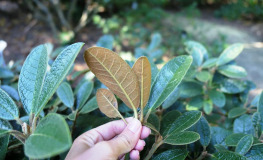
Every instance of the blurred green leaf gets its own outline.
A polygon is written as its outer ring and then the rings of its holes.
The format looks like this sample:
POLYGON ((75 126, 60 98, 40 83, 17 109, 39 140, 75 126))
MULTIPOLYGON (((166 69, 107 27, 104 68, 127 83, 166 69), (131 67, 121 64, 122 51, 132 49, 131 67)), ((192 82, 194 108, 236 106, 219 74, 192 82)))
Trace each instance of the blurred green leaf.
POLYGON ((3 78, 13 78, 14 76, 13 72, 5 68, 1 67, 0 68, 0 79, 3 78))
POLYGON ((89 81, 87 81, 83 83, 78 91, 77 96, 77 103, 76 101, 77 105, 76 108, 80 110, 81 110, 81 109, 89 97, 93 89, 93 82, 89 81))
POLYGON ((12 120, 18 118, 19 118, 19 112, 18 108, 15 103, 7 93, 0 88, 0 98, 1 96, 0 101, 0 118, 8 120, 12 120))
POLYGON ((72 113, 67 116, 69 120, 74 121, 75 121, 76 117, 78 112, 77 111, 73 111, 72 113))
POLYGON ((255 160, 259 160, 263 159, 263 144, 261 144, 253 146, 250 150, 245 156, 249 159, 255 160))
POLYGON ((200 95, 204 92, 203 91, 202 85, 199 84, 194 82, 183 82, 179 85, 180 93, 180 97, 184 98, 188 98, 193 97, 199 95, 200 95))
POLYGON ((162 106, 163 109, 167 109, 168 108, 178 99, 180 95, 180 91, 179 88, 176 88, 168 97, 163 103, 162 106))
POLYGON ((61 101, 68 107, 70 108, 73 107, 74 103, 74 97, 73 92, 70 86, 67 82, 62 82, 58 88, 56 92, 61 101))
POLYGON ((233 65, 224 65, 226 66, 222 66, 218 67, 218 71, 222 74, 228 77, 233 78, 243 78, 247 76, 247 73, 245 69, 239 66, 233 65))
POLYGON ((190 111, 191 110, 198 110, 202 108, 204 104, 204 100, 202 96, 197 96, 193 98, 192 98, 186 106, 186 110, 190 111))
POLYGON ((107 48, 111 50, 113 49, 113 47, 114 37, 111 35, 102 35, 104 36, 100 37, 96 44, 96 46, 101 47, 107 48))
POLYGON ((245 90, 246 88, 246 84, 243 82, 238 80, 232 79, 225 79, 220 85, 220 91, 225 92, 223 93, 234 94, 239 93, 245 90))
POLYGON ((233 129, 234 133, 239 133, 254 134, 254 129, 250 116, 246 114, 245 114, 240 117, 236 118, 234 122, 234 126, 233 129))
POLYGON ((260 96, 257 107, 257 111, 259 112, 261 120, 260 121, 261 129, 263 129, 263 91, 260 95, 260 96))
MULTIPOLYGON (((234 133, 236 134, 232 134, 228 136, 225 140, 226 145, 229 146, 237 146, 238 142, 245 136, 248 134, 242 133, 234 133)), ((254 137, 253 138, 253 145, 258 145, 256 144, 261 143, 261 141, 254 137)))
POLYGON ((201 43, 194 41, 188 41, 184 43, 186 46, 186 50, 188 50, 188 52, 192 50, 194 48, 198 48, 201 52, 203 55, 204 59, 207 59, 208 58, 208 54, 206 49, 201 43))
POLYGON ((240 116, 246 113, 247 111, 248 110, 242 107, 237 107, 232 109, 231 109, 228 114, 228 118, 235 118, 240 116))
POLYGON ((224 107, 226 102, 226 99, 224 94, 216 90, 210 90, 208 93, 209 96, 213 102, 213 104, 214 104, 218 107, 224 107))
POLYGON ((4 136, 8 133, 9 133, 9 131, 13 129, 12 125, 6 120, 0 119, 0 138, 4 136))
POLYGON ((5 159, 6 155, 9 142, 9 139, 10 135, 7 135, 3 137, 0 137, 0 159, 3 160, 5 159))
POLYGON ((163 152, 159 154, 151 160, 162 160, 166 159, 173 160, 182 160, 186 158, 188 154, 188 151, 187 150, 179 149, 174 149, 170 150, 163 152))
POLYGON ((17 101, 19 101, 20 100, 19 95, 17 90, 10 86, 6 85, 2 85, 1 88, 2 89, 12 98, 17 101))
POLYGON ((203 55, 202 51, 198 48, 197 47, 193 47, 192 50, 191 49, 189 53, 193 58, 193 65, 196 66, 201 66, 201 65, 203 61, 203 55))
POLYGON ((213 105, 212 100, 208 99, 209 100, 205 100, 204 103, 203 109, 205 113, 209 115, 209 113, 210 115, 213 109, 213 105))
POLYGON ((148 47, 147 50, 151 51, 157 48, 158 46, 159 48, 160 43, 161 45, 162 37, 160 33, 154 33, 151 38, 151 42, 148 47))
POLYGON ((207 82, 211 77, 211 76, 210 72, 206 71, 200 71, 202 72, 197 72, 196 77, 199 81, 203 82, 207 82))
POLYGON ((89 100, 82 108, 79 112, 81 114, 85 114, 90 112, 98 108, 97 99, 96 101, 96 96, 95 96, 89 100))
POLYGON ((207 60, 203 63, 202 68, 211 68, 215 66, 218 59, 219 58, 212 58, 207 60))
POLYGON ((207 147, 209 145, 211 138, 211 130, 209 124, 206 119, 202 116, 198 122, 196 123, 194 127, 195 127, 195 131, 200 135, 200 140, 199 140, 201 144, 203 147, 207 147))

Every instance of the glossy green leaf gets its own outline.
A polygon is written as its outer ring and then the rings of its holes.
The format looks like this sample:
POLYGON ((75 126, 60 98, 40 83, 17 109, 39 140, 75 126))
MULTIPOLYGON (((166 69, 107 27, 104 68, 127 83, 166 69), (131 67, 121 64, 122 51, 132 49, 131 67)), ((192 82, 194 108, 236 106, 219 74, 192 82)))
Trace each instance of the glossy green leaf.
POLYGON ((73 107, 74 103, 74 97, 73 92, 70 86, 67 82, 62 82, 58 88, 56 92, 57 94, 60 99, 64 104, 65 105, 70 108, 73 107))
POLYGON ((242 107, 237 107, 232 109, 231 109, 228 114, 228 118, 235 118, 240 116, 246 113, 247 111, 248 110, 242 107))
MULTIPOLYGON (((232 134, 228 136, 225 140, 225 144, 228 146, 237 146, 238 143, 243 137, 247 135, 248 134, 242 133, 234 133, 236 134, 232 134)), ((261 143, 257 138, 253 137, 253 145, 258 145, 256 144, 261 143)))
POLYGON ((205 113, 209 115, 209 113, 210 115, 213 109, 213 105, 212 100, 209 99, 204 101, 203 109, 205 113))
POLYGON ((85 43, 78 42, 80 43, 75 43, 69 46, 62 51, 58 56, 52 65, 51 70, 50 68, 50 73, 48 73, 44 81, 43 89, 39 98, 38 105, 33 109, 33 113, 37 114, 38 115, 45 106, 50 98, 54 93, 67 74, 80 50, 84 44, 85 43))
POLYGON ((151 59, 149 59, 149 60, 151 67, 151 83, 152 81, 151 86, 152 86, 154 81, 157 76, 159 72, 158 68, 157 67, 151 59))
POLYGON ((21 71, 18 84, 18 89, 21 99, 21 101, 25 110, 28 114, 32 113, 32 109, 36 107, 40 96, 43 84, 44 79, 46 74, 47 66, 48 55, 47 52, 47 46, 45 45, 40 45, 32 50, 29 55, 26 59, 22 68, 21 71))
POLYGON ((174 149, 170 150, 163 152, 159 154, 151 160, 165 160, 163 159, 172 160, 182 160, 186 158, 188 154, 188 151, 187 150, 179 149, 174 149))
POLYGON ((167 134, 169 130, 172 125, 176 120, 177 118, 181 116, 181 113, 179 111, 175 110, 173 111, 171 111, 165 114, 162 119, 161 122, 160 132, 163 137, 165 137, 167 134))
POLYGON ((226 137, 228 137, 231 133, 232 135, 232 131, 228 130, 225 129, 220 127, 215 127, 214 126, 210 127, 211 129, 211 139, 210 144, 213 145, 218 144, 225 145, 225 141, 226 137))
POLYGON ((18 108, 15 103, 7 93, 0 88, 0 118, 8 120, 12 120, 18 118, 19 116, 19 112, 18 108))
POLYGON ((6 155, 9 142, 9 139, 10 135, 7 135, 3 137, 0 137, 0 159, 3 160, 4 160, 6 155))
POLYGON ((6 135, 8 133, 9 133, 10 130, 12 130, 12 125, 6 120, 0 119, 0 137, 2 137, 6 135))
POLYGON ((233 152, 227 151, 221 151, 223 152, 218 152, 214 154, 213 154, 212 158, 219 160, 247 160, 247 158, 243 156, 233 152))
POLYGON ((221 55, 220 55, 216 64, 217 66, 221 66, 233 60, 241 53, 243 49, 243 45, 238 43, 231 45, 224 50, 222 54, 221 52, 221 55))
POLYGON ((79 112, 81 114, 85 114, 90 112, 93 111, 98 108, 97 99, 96 101, 96 96, 95 96, 89 100, 83 107, 79 112))
POLYGON ((200 140, 199 140, 202 146, 205 147, 209 145, 211 138, 211 130, 209 125, 206 119, 202 116, 198 122, 196 123, 194 127, 195 127, 195 132, 197 132, 200 136, 200 140))
POLYGON ((1 67, 0 68, 0 79, 3 78, 10 78, 14 77, 14 73, 11 71, 5 68, 1 67))
POLYGON ((235 152, 241 155, 245 155, 251 147, 253 143, 253 137, 250 133, 250 135, 247 135, 242 138, 238 143, 236 147, 235 152))
POLYGON ((203 63, 202 68, 211 68, 215 66, 218 59, 219 58, 212 58, 207 60, 203 63))
POLYGON ((195 47, 193 47, 189 53, 193 58, 193 65, 196 66, 201 66, 201 65, 203 61, 203 54, 199 48, 195 47))
POLYGON ((166 63, 158 74, 154 82, 153 83, 148 103, 150 110, 154 110, 162 104, 169 96, 175 89, 181 81, 185 75, 192 62, 192 57, 188 56, 180 56, 171 60, 167 63, 166 63))
POLYGON ((196 77, 199 81, 203 82, 207 82, 211 77, 211 76, 210 72, 206 71, 200 71, 202 72, 197 72, 196 77))
POLYGON ((203 93, 203 89, 202 85, 199 84, 194 82, 183 82, 179 85, 180 93, 180 97, 184 98, 188 98, 193 97, 199 95, 201 95, 203 93))
POLYGON ((239 66, 233 65, 224 65, 226 66, 222 66, 218 67, 218 71, 222 74, 228 77, 233 78, 243 78, 247 76, 247 73, 245 69, 239 66))
POLYGON ((2 85, 1 88, 2 89, 12 98, 16 101, 19 101, 20 99, 19 95, 17 90, 10 86, 6 85, 2 85))
POLYGON ((77 94, 77 103, 76 101, 77 105, 76 108, 80 110, 83 106, 89 97, 93 89, 93 82, 89 81, 85 81, 87 82, 83 83, 79 90, 77 94))
POLYGON ((243 82, 238 80, 232 79, 225 79, 220 85, 220 91, 225 92, 223 93, 234 94, 239 93, 244 91, 246 88, 246 84, 243 82))
POLYGON ((204 100, 202 96, 198 96, 193 98, 192 98, 186 106, 186 110, 190 111, 191 110, 198 110, 202 108, 204 104, 204 100))
POLYGON ((224 107, 226 102, 226 99, 224 94, 216 90, 210 90, 208 93, 209 96, 213 102, 213 104, 214 104, 218 107, 224 107))
POLYGON ((201 52, 203 55, 203 56, 205 59, 208 58, 208 54, 206 49, 201 43, 194 41, 188 41, 184 43, 186 46, 186 50, 190 51, 194 48, 198 48, 201 52))
POLYGON ((149 118, 147 119, 147 123, 149 123, 153 125, 157 130, 159 133, 160 127, 160 121, 157 115, 155 114, 150 114, 149 118))
POLYGON ((34 133, 30 135, 30 136, 26 141, 24 146, 26 156, 27 156, 33 159, 42 159, 51 157, 55 155, 57 155, 66 151, 71 147, 72 141, 70 133, 68 126, 66 122, 62 116, 57 114, 52 113, 50 114, 49 114, 40 121, 34 133))
POLYGON ((175 101, 179 98, 180 94, 180 89, 178 88, 176 88, 168 97, 163 103, 162 106, 163 109, 167 109, 168 108, 174 103, 175 103, 175 101))
POLYGON ((253 160, 262 160, 263 158, 263 144, 259 144, 261 145, 256 145, 251 148, 249 152, 245 155, 248 159, 253 160))
POLYGON ((234 126, 233 129, 234 133, 239 133, 254 134, 254 128, 252 122, 252 121, 249 115, 245 114, 240 117, 236 118, 234 122, 234 126))
POLYGON ((143 125, 151 129, 151 134, 154 134, 159 133, 158 129, 156 128, 154 128, 156 127, 151 124, 146 122, 144 123, 143 124, 143 125))
POLYGON ((263 91, 260 95, 260 96, 257 107, 258 107, 257 110, 257 112, 259 112, 261 120, 260 121, 261 129, 263 129, 263 91))
POLYGON ((183 145, 192 143, 200 139, 200 137, 198 133, 190 131, 183 131, 185 132, 173 133, 163 140, 163 142, 168 144, 175 145, 183 145))
POLYGON ((178 133, 183 131, 189 128, 197 122, 198 122, 198 121, 201 117, 201 112, 199 111, 188 111, 190 112, 186 112, 181 116, 174 121, 170 127, 168 132, 167 135, 169 136, 171 134, 178 133))

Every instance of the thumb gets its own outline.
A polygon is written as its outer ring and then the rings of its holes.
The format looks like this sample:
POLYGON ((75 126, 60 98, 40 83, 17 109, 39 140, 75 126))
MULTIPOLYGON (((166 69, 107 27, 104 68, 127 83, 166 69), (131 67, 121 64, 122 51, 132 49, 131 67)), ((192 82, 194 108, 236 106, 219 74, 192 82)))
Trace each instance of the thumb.
POLYGON ((109 141, 108 140, 109 145, 115 148, 114 151, 115 152, 117 157, 118 157, 121 155, 125 154, 129 152, 134 148, 138 141, 140 137, 142 127, 141 122, 137 119, 134 118, 128 125, 121 134, 117 136, 117 137, 109 141))

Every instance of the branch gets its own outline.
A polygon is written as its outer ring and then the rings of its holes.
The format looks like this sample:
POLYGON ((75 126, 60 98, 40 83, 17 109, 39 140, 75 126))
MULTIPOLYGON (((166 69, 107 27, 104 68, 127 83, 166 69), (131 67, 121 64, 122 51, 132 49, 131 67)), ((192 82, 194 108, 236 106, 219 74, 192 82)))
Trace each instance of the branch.
POLYGON ((78 0, 71 0, 70 7, 67 15, 67 19, 70 24, 72 23, 72 18, 73 12, 75 8, 76 4, 78 0))

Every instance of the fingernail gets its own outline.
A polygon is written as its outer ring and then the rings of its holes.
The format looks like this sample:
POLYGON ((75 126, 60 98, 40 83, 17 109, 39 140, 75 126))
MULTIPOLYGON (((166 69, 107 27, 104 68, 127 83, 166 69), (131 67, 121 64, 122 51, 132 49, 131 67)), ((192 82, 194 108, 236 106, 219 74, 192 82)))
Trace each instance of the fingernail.
POLYGON ((140 121, 134 118, 129 124, 128 127, 128 129, 134 133, 136 133, 140 127, 141 125, 140 121))

